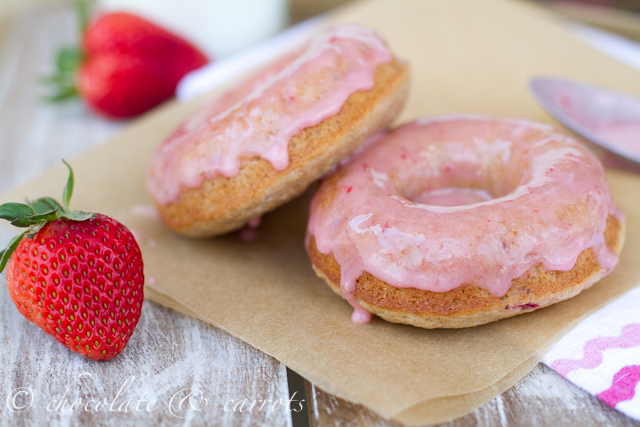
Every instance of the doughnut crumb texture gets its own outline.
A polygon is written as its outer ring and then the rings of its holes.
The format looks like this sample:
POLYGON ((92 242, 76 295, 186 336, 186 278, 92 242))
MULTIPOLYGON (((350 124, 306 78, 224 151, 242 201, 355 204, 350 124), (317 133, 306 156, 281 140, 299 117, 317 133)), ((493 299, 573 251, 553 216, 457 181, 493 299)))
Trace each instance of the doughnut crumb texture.
POLYGON ((473 326, 524 313, 570 298, 608 274, 615 267, 624 239, 624 216, 613 204, 601 164, 582 144, 548 126, 517 119, 501 119, 482 116, 447 116, 419 120, 373 138, 367 149, 355 154, 323 182, 312 201, 306 244, 315 272, 354 306, 354 321, 367 321, 371 312, 389 321, 429 328, 452 328, 473 326))

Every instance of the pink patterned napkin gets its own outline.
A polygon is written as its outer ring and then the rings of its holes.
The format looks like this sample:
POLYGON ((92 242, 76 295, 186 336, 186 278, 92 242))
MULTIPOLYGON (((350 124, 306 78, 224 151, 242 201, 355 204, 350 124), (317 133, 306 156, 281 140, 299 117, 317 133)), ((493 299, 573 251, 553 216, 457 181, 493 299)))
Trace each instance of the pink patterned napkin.
POLYGON ((551 349, 542 362, 572 382, 595 396, 612 407, 635 419, 640 420, 640 341, 640 288, 636 288, 598 311, 584 320, 551 349))

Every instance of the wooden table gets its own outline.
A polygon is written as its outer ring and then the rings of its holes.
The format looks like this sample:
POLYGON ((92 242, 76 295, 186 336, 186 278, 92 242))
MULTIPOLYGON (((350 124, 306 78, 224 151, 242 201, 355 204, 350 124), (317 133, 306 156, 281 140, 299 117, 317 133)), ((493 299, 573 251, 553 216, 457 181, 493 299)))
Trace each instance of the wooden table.
MULTIPOLYGON (((168 425, 247 425, 284 425, 352 426, 359 425, 396 426, 364 408, 341 400, 297 379, 278 361, 220 330, 205 323, 147 301, 138 327, 126 350, 112 361, 96 363, 67 350, 21 316, 14 307, 4 286, 0 286, 0 425, 35 425, 83 425, 143 426, 168 425), (293 415, 282 406, 277 410, 232 411, 233 405, 245 398, 249 401, 260 399, 286 402, 294 391, 310 404, 304 411, 293 415), (181 411, 180 402, 189 392, 192 396, 191 409, 183 403, 181 411), (97 411, 94 403, 105 400, 104 407, 97 411), (31 405, 23 411, 12 411, 13 407, 31 405)), ((37 77, 49 73, 55 50, 61 45, 73 43, 75 36, 74 17, 69 8, 50 6, 26 12, 11 20, 5 29, 0 59, 0 192, 25 182, 59 162, 106 140, 125 126, 124 122, 111 122, 92 115, 78 102, 55 105, 44 105, 40 99, 42 88, 37 85, 37 77)), ((545 366, 539 366, 508 391, 469 414, 442 426, 581 425, 640 426, 568 382, 545 366)), ((6 244, 13 233, 0 227, 0 245, 6 244)))

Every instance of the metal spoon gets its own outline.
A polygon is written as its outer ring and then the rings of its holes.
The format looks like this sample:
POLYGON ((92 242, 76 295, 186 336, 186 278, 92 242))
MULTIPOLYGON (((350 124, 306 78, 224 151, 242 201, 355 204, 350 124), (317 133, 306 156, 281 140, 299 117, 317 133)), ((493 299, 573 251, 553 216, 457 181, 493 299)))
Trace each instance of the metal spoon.
POLYGON ((530 88, 539 104, 550 114, 570 129, 587 139, 627 159, 640 163, 640 100, 628 94, 618 92, 571 80, 551 78, 533 78, 530 83, 530 88))

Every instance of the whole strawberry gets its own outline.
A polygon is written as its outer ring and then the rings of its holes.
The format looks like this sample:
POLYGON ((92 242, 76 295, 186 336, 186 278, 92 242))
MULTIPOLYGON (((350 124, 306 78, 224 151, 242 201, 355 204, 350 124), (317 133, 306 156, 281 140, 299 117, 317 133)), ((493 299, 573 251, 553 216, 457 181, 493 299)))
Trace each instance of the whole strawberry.
MULTIPOLYGON (((114 118, 124 118, 138 115, 173 97, 177 85, 181 78, 189 72, 205 65, 208 61, 207 57, 189 42, 149 21, 128 13, 119 12, 102 14, 87 25, 82 24, 83 30, 82 48, 67 48, 60 52, 57 61, 58 72, 49 80, 57 86, 57 92, 49 99, 60 100, 80 95, 95 112, 114 118)), ((82 10, 81 17, 86 17, 86 11, 82 10)), ((81 18, 81 22, 86 22, 86 18, 81 18)))
POLYGON ((28 204, 8 203, 0 206, 0 218, 11 221, 14 226, 30 228, 12 240, 8 248, 0 253, 0 272, 7 266, 6 279, 10 295, 18 310, 27 318, 70 349, 94 360, 107 360, 113 358, 124 349, 138 322, 141 313, 144 280, 143 263, 139 247, 131 232, 121 223, 105 215, 69 210, 68 205, 72 194, 74 181, 73 172, 69 166, 70 176, 64 192, 62 205, 50 198, 42 198, 28 204))

